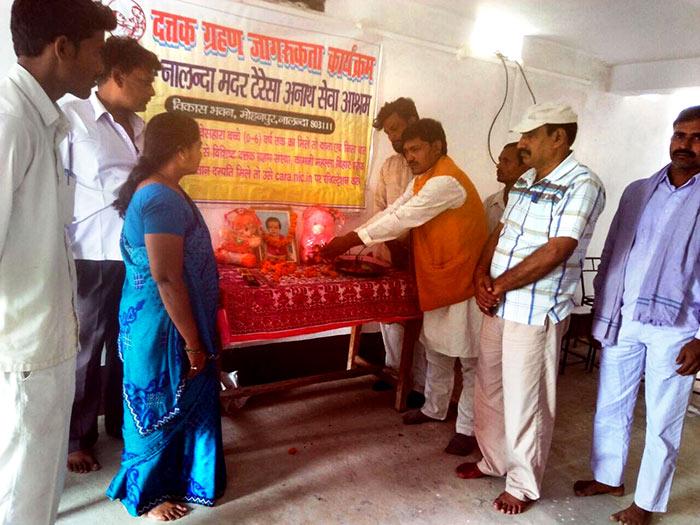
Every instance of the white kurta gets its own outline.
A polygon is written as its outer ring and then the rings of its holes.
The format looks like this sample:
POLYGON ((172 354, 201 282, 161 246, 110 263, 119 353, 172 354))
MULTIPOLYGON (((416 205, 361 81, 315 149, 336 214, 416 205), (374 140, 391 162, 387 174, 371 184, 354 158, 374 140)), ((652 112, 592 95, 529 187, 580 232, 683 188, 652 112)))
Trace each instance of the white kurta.
MULTIPOLYGON (((414 196, 413 188, 415 179, 409 182, 405 192, 387 209, 373 217, 356 231, 363 243, 368 246, 395 239, 406 233, 411 229, 426 223, 444 211, 460 207, 465 203, 467 196, 466 191, 453 176, 438 176, 431 178, 414 196)), ((428 349, 453 357, 476 357, 478 349, 478 330, 481 320, 474 298, 466 301, 424 312, 423 325, 419 341, 428 349)))
POLYGON ((374 195, 374 212, 377 213, 384 210, 395 201, 402 196, 409 182, 414 177, 404 156, 400 154, 395 154, 386 159, 380 168, 379 177, 374 195))
MULTIPOLYGON (((404 192, 409 182, 413 178, 413 174, 404 156, 400 154, 395 154, 385 160, 380 169, 379 176, 373 198, 373 215, 383 211, 400 197, 404 192)), ((380 243, 373 247, 374 256, 387 261, 391 261, 391 255, 388 248, 384 244, 380 243)), ((408 242, 406 233, 397 239, 403 242, 408 242)))

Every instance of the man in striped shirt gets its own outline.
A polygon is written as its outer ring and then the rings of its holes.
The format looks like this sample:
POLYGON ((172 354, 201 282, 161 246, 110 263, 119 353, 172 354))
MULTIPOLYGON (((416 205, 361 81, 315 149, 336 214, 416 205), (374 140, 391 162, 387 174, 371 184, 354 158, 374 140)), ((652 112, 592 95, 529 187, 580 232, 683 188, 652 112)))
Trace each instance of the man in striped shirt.
POLYGON ((518 146, 524 161, 530 168, 514 185, 500 224, 489 237, 475 272, 477 302, 484 313, 475 394, 475 433, 484 457, 479 463, 464 463, 457 468, 458 476, 469 479, 487 476, 506 476, 506 488, 493 503, 495 509, 507 514, 519 514, 540 497, 540 489, 551 441, 555 415, 557 363, 562 335, 566 331, 583 260, 596 221, 604 206, 605 196, 603 185, 596 175, 575 159, 570 149, 577 132, 577 117, 570 107, 562 104, 546 103, 530 107, 514 131, 522 134, 518 146))

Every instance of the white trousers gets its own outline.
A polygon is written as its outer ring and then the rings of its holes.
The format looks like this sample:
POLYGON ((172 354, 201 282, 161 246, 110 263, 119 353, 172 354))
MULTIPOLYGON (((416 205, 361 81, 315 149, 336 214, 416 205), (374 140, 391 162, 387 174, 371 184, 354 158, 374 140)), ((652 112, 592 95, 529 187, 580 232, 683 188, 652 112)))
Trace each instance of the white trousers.
POLYGON ((0 525, 45 525, 54 523, 65 477, 68 440, 68 432, 75 385, 75 357, 53 367, 29 372, 0 372, 0 476, 0 525))
POLYGON ((640 507, 651 512, 666 512, 667 505, 680 444, 685 413, 692 390, 694 376, 681 376, 675 372, 679 366, 675 360, 682 346, 695 337, 695 331, 684 331, 644 324, 623 318, 617 345, 604 348, 601 354, 599 387, 594 424, 591 466, 594 477, 599 482, 614 486, 622 485, 628 453, 633 414, 642 375, 645 380, 646 431, 644 451, 639 471, 634 501, 640 507))
POLYGON ((425 353, 427 364, 427 370, 425 388, 425 403, 421 410, 426 415, 433 418, 442 420, 446 418, 454 385, 454 376, 455 363, 458 358, 462 369, 462 388, 458 406, 458 412, 456 424, 456 432, 461 434, 474 436, 474 410, 473 406, 475 370, 477 358, 459 358, 445 355, 426 348, 425 353))
MULTIPOLYGON (((400 323, 381 323, 379 324, 385 349, 385 363, 387 367, 398 370, 399 366, 404 334, 404 326, 400 323)), ((412 372, 413 389, 423 393, 426 377, 426 357, 423 345, 417 340, 414 349, 412 372)))
POLYGON ((561 339, 568 325, 568 318, 556 324, 547 319, 545 326, 529 325, 505 320, 501 318, 484 316, 481 331, 481 345, 476 371, 475 400, 475 434, 484 458, 477 464, 480 471, 490 476, 506 476, 506 491, 519 499, 539 499, 542 480, 551 444, 556 410, 556 383, 561 339))

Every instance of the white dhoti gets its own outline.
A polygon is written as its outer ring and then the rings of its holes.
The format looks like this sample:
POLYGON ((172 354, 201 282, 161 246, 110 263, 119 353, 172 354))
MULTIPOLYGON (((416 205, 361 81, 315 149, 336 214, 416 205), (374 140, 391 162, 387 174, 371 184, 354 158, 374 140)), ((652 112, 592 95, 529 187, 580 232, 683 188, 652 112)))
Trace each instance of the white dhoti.
POLYGON ((595 480, 608 485, 619 486, 624 482, 624 471, 627 460, 633 414, 642 374, 645 378, 646 431, 644 451, 638 475, 634 501, 640 508, 653 512, 665 512, 669 496, 682 434, 685 413, 692 390, 694 376, 682 376, 676 373, 679 366, 675 361, 681 348, 694 337, 696 332, 649 325, 623 318, 617 345, 604 348, 601 354, 599 386, 594 425, 591 466, 595 480))
POLYGON ((466 301, 431 311, 425 312, 420 341, 424 346, 427 363, 425 389, 425 403, 421 411, 427 416, 442 420, 446 418, 454 385, 454 368, 458 358, 462 369, 462 389, 458 406, 458 415, 456 425, 456 433, 474 435, 474 413, 473 409, 475 369, 477 360, 480 324, 482 315, 473 298, 466 301))

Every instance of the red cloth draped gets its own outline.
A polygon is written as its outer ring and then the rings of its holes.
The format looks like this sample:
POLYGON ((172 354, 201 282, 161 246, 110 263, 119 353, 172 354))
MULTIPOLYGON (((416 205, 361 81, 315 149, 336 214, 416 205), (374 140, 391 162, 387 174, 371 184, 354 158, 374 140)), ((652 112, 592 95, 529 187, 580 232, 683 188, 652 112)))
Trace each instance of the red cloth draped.
POLYGON ((408 273, 392 269, 378 278, 332 277, 323 276, 313 277, 286 276, 278 283, 269 282, 259 270, 243 270, 235 266, 221 265, 219 269, 222 304, 226 314, 231 342, 271 339, 311 333, 375 321, 393 322, 420 317, 415 279, 408 273), (260 286, 250 286, 243 277, 244 272, 259 282, 260 286))

